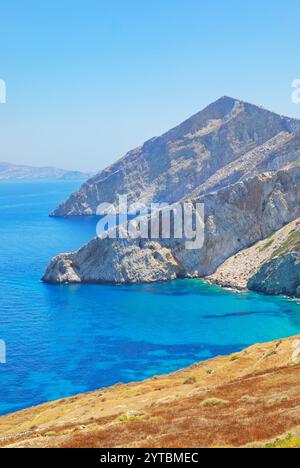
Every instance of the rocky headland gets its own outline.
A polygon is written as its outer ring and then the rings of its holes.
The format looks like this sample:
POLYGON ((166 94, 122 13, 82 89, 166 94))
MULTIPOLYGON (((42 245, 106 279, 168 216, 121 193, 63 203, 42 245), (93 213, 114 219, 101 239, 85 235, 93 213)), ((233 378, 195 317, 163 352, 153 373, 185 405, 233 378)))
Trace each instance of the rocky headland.
POLYGON ((185 239, 172 239, 156 240, 95 238, 75 253, 59 255, 52 260, 44 276, 45 281, 55 283, 101 282, 116 283, 136 283, 160 281, 186 277, 204 277, 213 273, 228 258, 258 241, 266 238, 292 220, 300 216, 300 167, 294 167, 288 170, 263 174, 196 199, 205 204, 205 239, 203 247, 199 250, 185 250, 185 239))
POLYGON ((244 290, 248 289, 270 294, 284 294, 292 296, 300 297, 300 289, 298 289, 300 282, 300 217, 294 221, 288 224, 265 240, 259 242, 247 249, 242 250, 235 255, 226 260, 217 270, 214 274, 205 278, 208 282, 232 289, 244 290))
POLYGON ((289 256, 283 262, 282 255, 278 268, 282 271, 290 266, 292 287, 280 286, 281 273, 276 275, 278 258, 272 258, 276 242, 271 242, 266 248, 254 247, 257 242, 264 241, 266 245, 273 234, 279 243, 282 238, 280 230, 300 217, 300 121, 275 114, 259 107, 226 97, 214 103, 182 124, 158 138, 154 138, 90 180, 53 212, 52 216, 90 215, 95 213, 99 202, 117 203, 118 194, 128 195, 129 201, 152 202, 181 202, 204 203, 205 239, 201 249, 186 250, 186 239, 105 239, 95 238, 76 252, 59 255, 52 260, 42 280, 53 283, 137 283, 170 280, 178 278, 201 277, 222 285, 239 288, 249 287, 260 291, 298 295, 298 285, 294 286, 298 279, 297 243, 291 244, 285 254, 289 256), (267 271, 262 267, 271 259, 266 282, 262 289, 258 286, 267 271))

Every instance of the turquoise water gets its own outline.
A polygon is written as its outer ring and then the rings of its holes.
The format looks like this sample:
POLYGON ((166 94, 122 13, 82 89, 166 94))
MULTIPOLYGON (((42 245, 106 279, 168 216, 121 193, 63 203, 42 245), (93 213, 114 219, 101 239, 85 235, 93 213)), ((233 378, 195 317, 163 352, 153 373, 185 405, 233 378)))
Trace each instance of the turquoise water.
POLYGON ((0 366, 0 413, 5 413, 55 399, 117 383, 137 380, 171 371, 204 359, 237 351, 251 344, 300 333, 300 304, 285 298, 272 298, 250 293, 237 294, 208 286, 198 280, 186 280, 154 285, 108 286, 81 285, 77 286, 54 286, 41 283, 40 279, 50 258, 59 252, 73 250, 95 235, 95 218, 65 220, 48 218, 47 213, 79 185, 75 182, 0 182, 0 246, 0 338, 7 342, 7 363, 0 366))

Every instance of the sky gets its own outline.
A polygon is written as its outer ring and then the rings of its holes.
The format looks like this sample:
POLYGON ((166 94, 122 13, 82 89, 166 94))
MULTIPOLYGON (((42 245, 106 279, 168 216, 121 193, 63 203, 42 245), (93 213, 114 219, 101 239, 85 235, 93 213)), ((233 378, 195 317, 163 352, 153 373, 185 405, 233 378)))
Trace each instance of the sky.
POLYGON ((300 0, 209 0, 152 0, 148 2, 139 0, 10 0, 0 4, 0 79, 5 81, 7 89, 7 103, 0 105, 0 160, 21 164, 58 166, 66 169, 98 171, 122 156, 129 150, 175 126, 224 94, 264 106, 277 112, 300 118, 300 105, 293 104, 291 97, 293 80, 300 78, 300 0))

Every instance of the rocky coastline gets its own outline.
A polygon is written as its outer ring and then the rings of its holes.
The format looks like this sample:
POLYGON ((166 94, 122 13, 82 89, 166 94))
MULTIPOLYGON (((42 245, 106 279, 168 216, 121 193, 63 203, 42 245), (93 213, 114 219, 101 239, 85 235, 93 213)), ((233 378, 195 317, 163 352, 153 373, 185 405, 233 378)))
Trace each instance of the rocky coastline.
POLYGON ((224 97, 169 132, 144 144, 90 180, 50 215, 55 216, 91 215, 95 213, 99 202, 115 203, 118 194, 125 193, 129 200, 144 202, 156 201, 203 204, 205 208, 204 220, 205 224, 204 243, 201 249, 189 250, 185 248, 186 239, 137 239, 129 237, 125 239, 95 238, 76 252, 60 254, 52 259, 43 276, 43 281, 56 284, 81 283, 146 283, 164 281, 180 278, 205 278, 210 282, 236 289, 251 289, 270 294, 289 294, 295 296, 299 294, 297 253, 299 249, 297 224, 290 229, 289 223, 297 223, 300 216, 300 121, 275 114, 260 107, 230 98, 224 97), (282 281, 284 269, 290 269, 290 287, 282 281))

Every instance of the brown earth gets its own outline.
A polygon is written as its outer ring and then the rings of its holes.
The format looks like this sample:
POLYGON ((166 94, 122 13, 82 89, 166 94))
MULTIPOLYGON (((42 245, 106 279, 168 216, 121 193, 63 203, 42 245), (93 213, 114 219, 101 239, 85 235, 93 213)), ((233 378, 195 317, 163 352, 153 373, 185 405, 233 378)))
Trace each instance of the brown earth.
POLYGON ((143 382, 117 386, 50 403, 9 415, 0 418, 0 447, 7 447, 141 447, 177 448, 190 447, 300 446, 300 336, 264 344, 256 345, 232 356, 218 357, 172 374, 154 378, 143 382))

